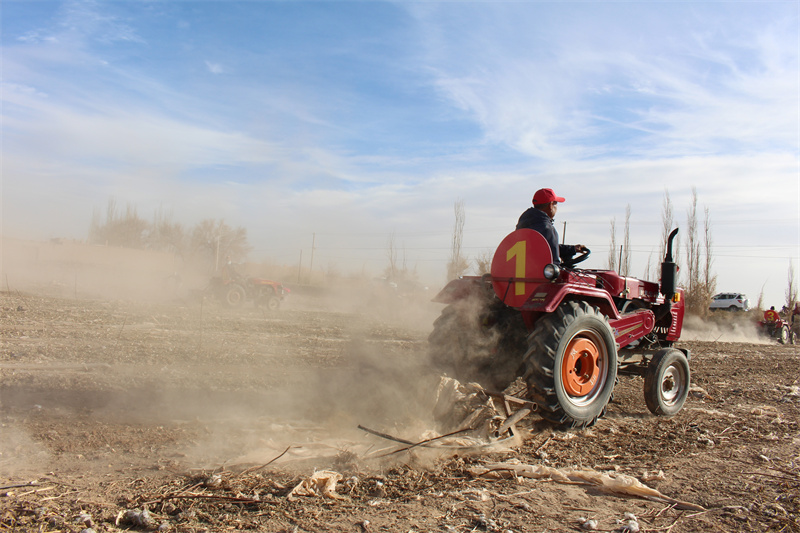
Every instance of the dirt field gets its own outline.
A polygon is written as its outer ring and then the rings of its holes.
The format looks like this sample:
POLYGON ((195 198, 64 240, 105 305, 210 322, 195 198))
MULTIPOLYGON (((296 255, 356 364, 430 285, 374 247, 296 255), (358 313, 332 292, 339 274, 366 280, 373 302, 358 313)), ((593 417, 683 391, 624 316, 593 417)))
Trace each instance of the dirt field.
POLYGON ((122 530, 203 531, 466 532, 623 531, 712 532, 717 531, 800 532, 800 347, 767 342, 723 342, 733 334, 707 333, 681 345, 692 350, 693 390, 682 413, 671 419, 651 417, 643 402, 641 377, 622 377, 607 415, 592 428, 577 432, 555 431, 532 415, 518 425, 525 438, 521 446, 476 449, 409 447, 362 430, 359 426, 416 443, 432 436, 431 395, 440 376, 424 366, 425 339, 441 305, 370 297, 348 307, 343 300, 294 296, 276 314, 249 307, 233 311, 201 300, 146 304, 50 297, 13 291, 0 295, 0 531, 118 531, 122 530), (593 484, 521 477, 496 479, 476 474, 488 462, 508 462, 634 477, 667 497, 656 501, 609 491, 593 484), (293 489, 316 471, 332 471, 328 495, 289 497, 293 489))

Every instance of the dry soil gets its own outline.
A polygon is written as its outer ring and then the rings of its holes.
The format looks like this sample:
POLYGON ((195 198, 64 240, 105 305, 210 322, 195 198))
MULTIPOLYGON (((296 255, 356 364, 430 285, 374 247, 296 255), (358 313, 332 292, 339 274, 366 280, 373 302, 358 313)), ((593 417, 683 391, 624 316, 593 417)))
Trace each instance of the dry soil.
POLYGON ((734 531, 800 532, 800 346, 785 346, 766 340, 727 342, 725 331, 679 344, 692 351, 693 390, 682 412, 670 419, 654 417, 645 408, 640 377, 622 377, 606 417, 591 428, 573 433, 555 430, 532 415, 518 425, 525 442, 507 449, 411 448, 364 431, 359 426, 415 443, 432 435, 431 396, 439 376, 424 364, 426 337, 441 305, 373 294, 350 306, 343 299, 293 295, 276 314, 250 307, 233 310, 199 298, 157 304, 63 298, 11 291, 0 295, 0 531, 95 532, 156 529, 171 531, 331 531, 335 532, 512 531, 622 531, 634 514, 640 531, 695 532, 734 531), (530 479, 487 479, 474 476, 474 468, 493 460, 633 476, 669 498, 704 508, 689 509, 672 503, 606 492, 597 486, 530 479), (328 495, 288 497, 292 489, 315 473, 328 471, 336 483, 328 495))

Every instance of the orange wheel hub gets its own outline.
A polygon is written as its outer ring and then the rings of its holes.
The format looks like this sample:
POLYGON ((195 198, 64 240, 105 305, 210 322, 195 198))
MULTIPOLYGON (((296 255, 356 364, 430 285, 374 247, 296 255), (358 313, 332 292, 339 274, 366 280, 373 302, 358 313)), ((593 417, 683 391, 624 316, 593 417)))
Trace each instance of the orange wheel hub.
POLYGON ((568 346, 563 361, 561 371, 561 378, 566 392, 572 396, 584 396, 592 391, 600 377, 600 352, 594 342, 584 338, 577 337, 571 340, 568 346))

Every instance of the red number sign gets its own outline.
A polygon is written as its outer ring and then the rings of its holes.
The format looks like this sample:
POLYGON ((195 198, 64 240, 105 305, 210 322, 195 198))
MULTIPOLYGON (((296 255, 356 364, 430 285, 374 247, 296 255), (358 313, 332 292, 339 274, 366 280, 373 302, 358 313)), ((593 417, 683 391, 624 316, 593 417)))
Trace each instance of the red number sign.
POLYGON ((513 232, 504 238, 498 247, 492 260, 491 271, 493 287, 498 297, 508 305, 514 307, 520 307, 531 295, 536 287, 547 280, 543 277, 543 270, 546 265, 552 262, 552 254, 548 243, 540 233, 530 229, 521 229, 513 232))

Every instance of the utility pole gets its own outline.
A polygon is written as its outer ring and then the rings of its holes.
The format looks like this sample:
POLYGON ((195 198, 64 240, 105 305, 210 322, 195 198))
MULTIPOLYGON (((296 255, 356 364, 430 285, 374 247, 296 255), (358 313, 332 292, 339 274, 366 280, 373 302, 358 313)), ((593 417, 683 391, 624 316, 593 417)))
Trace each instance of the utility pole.
POLYGON ((313 274, 313 263, 315 247, 315 233, 312 233, 312 242, 311 255, 310 262, 309 283, 313 274))
POLYGON ((302 248, 300 251, 300 257, 298 267, 298 276, 297 280, 298 284, 301 282, 302 264, 302 248))
POLYGON ((215 256, 215 272, 218 272, 220 267, 219 266, 219 262, 220 240, 220 236, 218 232, 216 237, 215 256))

